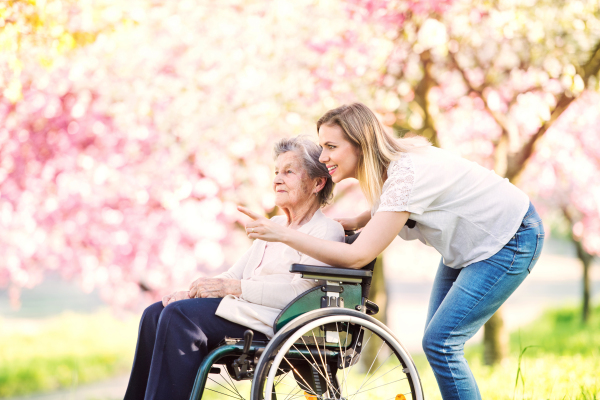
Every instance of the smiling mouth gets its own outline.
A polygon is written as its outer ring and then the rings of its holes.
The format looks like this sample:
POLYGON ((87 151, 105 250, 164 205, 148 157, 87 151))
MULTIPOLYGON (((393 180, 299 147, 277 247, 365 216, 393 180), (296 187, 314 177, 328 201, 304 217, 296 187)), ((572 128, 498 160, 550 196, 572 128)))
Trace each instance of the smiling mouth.
POLYGON ((334 166, 329 166, 328 169, 328 173, 329 171, 330 175, 334 173, 337 169, 338 166, 336 165, 332 165, 334 166))

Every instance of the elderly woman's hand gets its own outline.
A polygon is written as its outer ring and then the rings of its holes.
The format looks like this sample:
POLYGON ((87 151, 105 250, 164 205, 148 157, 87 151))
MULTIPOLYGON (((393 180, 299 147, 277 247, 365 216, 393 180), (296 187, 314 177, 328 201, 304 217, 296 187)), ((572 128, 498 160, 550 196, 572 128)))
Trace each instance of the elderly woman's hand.
POLYGON ((288 228, 273 222, 267 218, 251 211, 239 205, 237 209, 254 220, 245 226, 248 238, 255 239, 259 239, 270 242, 283 242, 285 235, 290 228, 288 228))
POLYGON ((233 295, 238 296, 242 294, 241 285, 241 281, 233 279, 209 278, 199 278, 191 284, 189 294, 191 298, 222 298, 228 295, 233 295))
POLYGON ((162 300, 163 306, 165 307, 169 304, 180 300, 189 299, 190 297, 189 292, 187 291, 176 291, 172 293, 163 297, 162 300))

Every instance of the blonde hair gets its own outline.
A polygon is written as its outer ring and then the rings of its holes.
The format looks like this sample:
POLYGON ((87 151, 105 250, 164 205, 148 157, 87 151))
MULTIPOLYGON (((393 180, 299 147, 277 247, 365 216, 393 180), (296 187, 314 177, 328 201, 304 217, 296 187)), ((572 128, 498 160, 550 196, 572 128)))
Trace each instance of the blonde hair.
POLYGON ((395 138, 386 133, 386 132, 374 113, 367 107, 359 102, 333 109, 324 114, 317 122, 317 133, 322 125, 333 126, 339 126, 350 142, 360 149, 360 154, 357 171, 357 176, 362 191, 371 206, 380 198, 384 182, 384 177, 391 161, 397 160, 401 157, 401 153, 408 152, 420 147, 430 146, 430 141, 420 136, 414 136, 407 138, 395 138))

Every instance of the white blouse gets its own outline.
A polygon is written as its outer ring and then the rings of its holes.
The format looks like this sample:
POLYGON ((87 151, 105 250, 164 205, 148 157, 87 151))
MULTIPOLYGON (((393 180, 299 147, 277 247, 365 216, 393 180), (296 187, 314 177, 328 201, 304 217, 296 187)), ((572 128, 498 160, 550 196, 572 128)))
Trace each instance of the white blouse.
POLYGON ((432 146, 428 146, 403 154, 399 160, 391 162, 387 170, 388 177, 384 185, 380 199, 373 207, 372 213, 386 211, 407 211, 411 213, 409 218, 416 221, 416 226, 410 229, 406 226, 401 229, 399 236, 406 240, 418 239, 427 245, 434 247, 442 255, 444 264, 453 268, 462 268, 479 261, 485 260, 495 254, 508 242, 518 229, 529 206, 528 196, 506 179, 499 176, 493 171, 446 151, 432 146))
MULTIPOLYGON (((241 280, 241 296, 226 295, 223 299, 217 309, 215 315, 263 333, 268 336, 273 336, 272 325, 281 310, 298 295, 318 284, 315 280, 303 279, 300 274, 293 274, 288 271, 293 263, 322 266, 328 265, 299 252, 283 243, 269 243, 256 238, 250 248, 229 270, 218 275, 214 278, 234 279, 241 280)), ((298 228, 298 231, 321 239, 344 242, 344 230, 339 223, 325 216, 321 210, 317 210, 310 221, 298 228)), ((287 221, 285 216, 275 216, 271 220, 276 223, 285 225, 287 221)))

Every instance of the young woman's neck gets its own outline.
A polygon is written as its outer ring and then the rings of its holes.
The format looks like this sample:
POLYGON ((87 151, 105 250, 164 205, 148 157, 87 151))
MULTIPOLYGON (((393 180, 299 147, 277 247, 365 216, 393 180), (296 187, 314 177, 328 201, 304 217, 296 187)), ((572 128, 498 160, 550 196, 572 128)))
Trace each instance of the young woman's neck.
POLYGON ((297 229, 311 220, 315 212, 319 210, 320 205, 316 197, 315 200, 306 202, 298 207, 288 208, 281 207, 287 218, 287 226, 293 229, 297 229))

